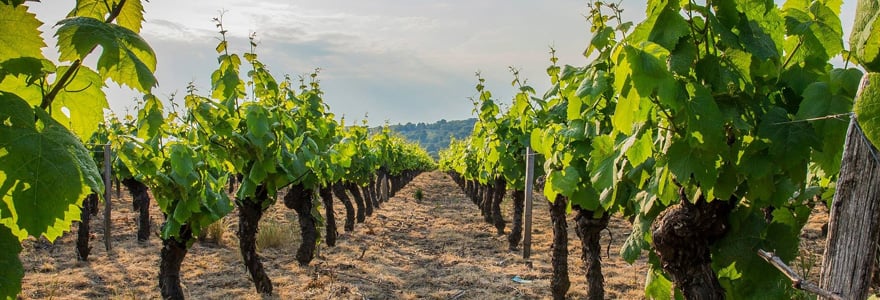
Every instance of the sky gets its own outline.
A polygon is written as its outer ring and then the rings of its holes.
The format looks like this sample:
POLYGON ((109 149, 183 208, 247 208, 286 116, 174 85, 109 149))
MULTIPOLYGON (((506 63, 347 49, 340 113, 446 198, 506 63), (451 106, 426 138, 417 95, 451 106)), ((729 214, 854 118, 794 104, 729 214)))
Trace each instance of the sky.
MULTIPOLYGON (((476 96, 476 72, 480 72, 495 99, 508 104, 515 92, 509 67, 519 68, 521 77, 541 94, 550 86, 545 70, 549 63, 549 48, 555 48, 561 64, 584 65, 588 61, 581 55, 590 37, 589 28, 585 18, 588 0, 430 0, 373 0, 369 1, 337 0, 263 0, 241 1, 219 0, 191 0, 183 1, 154 0, 144 3, 146 21, 140 35, 153 47, 158 59, 156 74, 160 85, 152 91, 164 100, 176 93, 179 101, 192 81, 204 96, 210 94, 210 75, 217 67, 216 47, 219 35, 212 19, 221 15, 228 34, 230 51, 241 54, 249 50, 247 36, 256 32, 259 58, 278 79, 289 74, 293 79, 321 68, 319 77, 325 101, 337 118, 345 116, 347 123, 366 118, 371 125, 427 122, 471 118, 473 106, 468 98, 476 96)), ((75 1, 45 1, 41 3, 28 2, 31 11, 47 24, 41 27, 49 45, 54 45, 52 24, 64 17, 75 1)), ((139 94, 110 82, 106 89, 112 110, 118 114, 130 113, 139 94)), ((645 0, 621 0, 624 20, 637 22, 644 19, 645 0)), ((856 0, 845 0, 841 16, 847 38, 852 23, 856 0)), ((48 57, 58 57, 53 46, 45 50, 48 57)))

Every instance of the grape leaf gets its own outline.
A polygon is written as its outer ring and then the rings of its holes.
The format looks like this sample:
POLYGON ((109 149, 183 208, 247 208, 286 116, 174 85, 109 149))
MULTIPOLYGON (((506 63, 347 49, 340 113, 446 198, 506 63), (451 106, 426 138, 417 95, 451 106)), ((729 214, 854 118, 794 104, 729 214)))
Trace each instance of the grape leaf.
POLYGON ((28 12, 26 6, 19 6, 15 7, 8 5, 0 5, 0 28, 3 28, 4 33, 0 37, 0 63, 12 58, 27 57, 43 58, 41 49, 46 46, 40 35, 41 33, 38 28, 43 24, 33 14, 28 12))
MULTIPOLYGON (((831 119, 816 120, 810 123, 821 140, 821 146, 813 154, 813 160, 828 174, 835 174, 839 172, 844 141, 848 122, 837 118, 831 119)), ((803 120, 847 113, 852 110, 852 99, 845 96, 833 94, 830 84, 823 82, 816 82, 806 88, 803 95, 804 98, 794 119, 803 120)))
POLYGON ((75 136, 40 109, 32 110, 24 100, 12 94, 0 93, 0 150, 0 180, 0 193, 6 208, 1 211, 0 222, 9 227, 15 235, 22 239, 30 235, 44 235, 51 241, 61 235, 64 230, 69 230, 71 222, 79 218, 79 207, 83 198, 93 191, 104 191, 98 170, 89 153, 75 136))
POLYGON ((161 136, 161 131, 164 124, 163 106, 160 100, 151 94, 149 94, 144 96, 144 105, 138 113, 137 123, 137 136, 142 139, 146 140, 160 138, 161 136))
POLYGON ((718 171, 715 165, 715 157, 710 156, 697 148, 690 145, 685 141, 681 140, 675 140, 667 151, 666 157, 667 157, 670 171, 679 182, 686 183, 690 181, 691 175, 696 180, 695 185, 699 185, 706 189, 710 189, 715 185, 718 171))
POLYGON ((646 132, 643 134, 638 136, 634 136, 630 139, 633 139, 632 146, 627 149, 625 153, 627 158, 633 166, 636 166, 643 163, 649 158, 650 158, 653 152, 653 141, 651 132, 646 132))
POLYGON ((63 20, 57 23, 61 26, 56 33, 60 54, 59 59, 66 61, 82 60, 98 46, 103 48, 97 64, 99 72, 104 79, 108 78, 121 85, 126 85, 144 93, 149 93, 150 89, 156 85, 157 81, 153 73, 156 67, 156 59, 153 50, 138 34, 131 30, 115 24, 108 24, 96 19, 85 17, 77 17, 63 20))
POLYGON ((21 281, 24 275, 24 270, 21 262, 19 258, 19 254, 22 249, 18 239, 7 227, 0 225, 0 254, 0 281, 0 299, 15 299, 18 294, 21 290, 21 281))
POLYGON ((880 73, 869 73, 865 75, 867 82, 864 86, 854 105, 854 110, 860 126, 867 137, 876 148, 880 143, 880 73))
POLYGON ((856 59, 864 66, 867 71, 872 72, 880 71, 880 2, 873 0, 859 0, 850 38, 850 47, 856 59))
MULTIPOLYGON (((121 1, 91 0, 79 0, 76 7, 67 15, 68 18, 73 17, 88 17, 100 20, 104 20, 115 6, 121 1)), ((117 24, 121 26, 129 29, 135 32, 140 32, 143 20, 143 6, 140 0, 127 0, 116 19, 117 24)))
POLYGON ((589 155, 590 163, 591 182, 599 191, 612 187, 614 183, 614 177, 616 173, 616 165, 615 161, 619 154, 614 150, 614 141, 612 137, 608 135, 602 135, 594 138, 592 142, 593 148, 589 155))
POLYGON ((144 21, 144 9, 141 0, 128 0, 117 18, 117 23, 121 26, 129 29, 136 33, 140 33, 141 28, 144 21))
MULTIPOLYGON (((690 32, 690 28, 688 23, 678 11, 676 7, 668 6, 660 12, 655 21, 657 25, 654 26, 649 35, 648 40, 658 44, 667 49, 673 49, 681 38, 688 35, 690 32)), ((673 3, 676 1, 668 1, 673 3)))
POLYGON ((28 84, 29 75, 10 75, 4 77, 2 81, 0 81, 0 90, 12 94, 14 94, 23 99, 27 100, 29 104, 35 106, 40 104, 42 100, 42 90, 38 84, 28 84))
POLYGON ((692 143, 692 145, 697 145, 701 148, 713 153, 717 153, 721 152, 725 145, 723 128, 724 128, 724 119, 718 106, 710 91, 702 86, 693 84, 688 86, 692 93, 690 101, 686 101, 687 109, 687 116, 688 124, 687 131, 689 135, 696 143, 692 143))
POLYGON ((652 267, 648 272, 648 273, 645 285, 645 295, 651 299, 660 300, 667 300, 672 299, 673 283, 663 274, 662 270, 652 267))
POLYGON ((569 166, 563 170, 559 170, 548 173, 548 176, 545 188, 545 195, 548 195, 548 199, 553 199, 556 197, 550 197, 551 195, 560 194, 569 197, 574 193, 577 188, 580 176, 578 170, 573 167, 569 166))
POLYGON ((7 5, 17 6, 23 4, 25 0, 0 0, 0 3, 7 5))
MULTIPOLYGON (((87 67, 83 66, 77 71, 77 75, 67 82, 66 86, 60 90, 52 104, 52 116, 60 123, 66 126, 84 141, 88 140, 97 129, 99 124, 103 122, 104 108, 110 108, 102 89, 103 81, 99 74, 87 67)), ((67 71, 68 67, 58 67, 58 73, 62 74, 67 71)))
POLYGON ((818 148, 820 144, 813 129, 806 122, 794 122, 789 118, 785 109, 778 107, 772 107, 764 117, 758 129, 758 135, 770 142, 769 154, 775 159, 778 164, 784 167, 789 167, 809 158, 811 148, 818 148))

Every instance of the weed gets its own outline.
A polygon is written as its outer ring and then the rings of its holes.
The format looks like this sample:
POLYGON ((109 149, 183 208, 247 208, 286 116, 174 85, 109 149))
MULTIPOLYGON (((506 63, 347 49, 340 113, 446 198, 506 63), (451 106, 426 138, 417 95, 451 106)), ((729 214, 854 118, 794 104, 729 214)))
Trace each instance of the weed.
POLYGON ((203 230, 198 237, 200 241, 205 242, 214 243, 218 245, 224 245, 224 237, 225 233, 231 225, 226 216, 216 221, 203 230))
POLYGON ((288 225, 281 224, 274 220, 268 220, 260 226, 259 230, 256 237, 256 244, 258 249, 262 250, 264 249, 285 247, 290 245, 293 239, 293 232, 288 225))
POLYGON ((424 193, 423 193, 422 189, 418 188, 420 189, 416 189, 414 196, 417 201, 421 201, 424 197, 424 193))

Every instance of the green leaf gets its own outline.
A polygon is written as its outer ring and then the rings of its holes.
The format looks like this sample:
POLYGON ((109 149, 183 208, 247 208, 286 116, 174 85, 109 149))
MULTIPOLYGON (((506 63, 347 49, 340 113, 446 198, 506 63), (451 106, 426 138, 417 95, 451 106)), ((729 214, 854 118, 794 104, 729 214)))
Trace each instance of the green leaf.
POLYGON ((108 24, 96 19, 85 17, 77 17, 63 20, 57 23, 61 26, 56 33, 60 54, 59 59, 66 61, 82 60, 98 46, 103 48, 97 64, 99 72, 104 79, 108 78, 121 85, 125 85, 147 94, 158 83, 154 75, 156 64, 155 54, 150 46, 135 32, 127 28, 114 24, 108 24))
POLYGON ((859 0, 857 6, 855 19, 850 37, 850 48, 855 57, 865 68, 868 72, 876 72, 880 71, 880 2, 873 0, 859 0))
MULTIPOLYGON (((52 104, 52 116, 62 124, 66 126, 84 141, 88 140, 104 120, 104 108, 109 109, 109 105, 102 89, 103 81, 99 74, 84 66, 77 70, 76 76, 67 83, 65 87, 60 90, 52 104)), ((62 74, 67 71, 68 67, 58 67, 58 73, 62 74)))
POLYGON ((867 83, 862 88, 861 93, 855 101, 854 108, 855 114, 860 126, 868 139, 876 148, 880 143, 880 73, 869 73, 865 75, 867 83))
POLYGON ((769 153, 776 163, 784 167, 790 167, 806 160, 810 157, 811 148, 819 148, 819 141, 810 125, 804 122, 792 122, 783 108, 773 106, 765 116, 759 126, 758 135, 768 141, 770 146, 769 153))
POLYGON ((615 112, 611 117, 612 124, 615 129, 626 135, 631 135, 633 132, 633 127, 637 122, 637 115, 645 115, 640 113, 642 100, 634 90, 630 90, 627 96, 621 95, 615 108, 615 112))
POLYGON ((661 270, 652 267, 648 272, 648 275, 645 284, 645 294, 649 299, 660 300, 667 300, 672 299, 673 284, 663 273, 661 270))
POLYGON ((824 64, 832 57, 837 55, 843 50, 842 35, 842 30, 839 17, 826 5, 816 2, 808 8, 787 5, 785 10, 786 26, 789 36, 785 43, 786 53, 791 56, 788 60, 796 62, 812 62, 824 64))
POLYGON ((14 94, 26 100, 30 104, 36 106, 42 102, 42 96, 43 92, 39 84, 29 83, 29 75, 18 75, 16 76, 6 76, 0 83, 0 90, 12 94, 14 94))
POLYGON ((614 183, 614 177, 616 173, 616 166, 615 162, 618 155, 614 148, 614 141, 612 137, 608 135, 602 135, 594 138, 592 142, 593 150, 589 153, 590 161, 591 181, 597 190, 603 191, 612 187, 614 183))
POLYGON ((632 230, 621 249, 621 255, 624 259, 626 261, 631 264, 635 262, 641 255, 643 249, 649 249, 650 245, 649 238, 651 235, 651 224, 654 218, 649 218, 642 214, 637 214, 633 223, 632 230))
MULTIPOLYGON (((248 133, 249 133, 258 140, 254 143, 264 140, 263 139, 269 132, 269 118, 265 109, 259 105, 248 105, 246 108, 246 121, 248 133)), ((264 148, 266 145, 260 145, 264 148)))
POLYGON ((568 197, 572 196, 578 187, 578 184, 580 180, 580 174, 574 167, 568 166, 563 170, 550 172, 548 175, 547 184, 551 190, 564 196, 568 197))
POLYGON ((659 86, 672 80, 672 76, 666 68, 666 62, 670 52, 656 43, 646 42, 637 47, 627 46, 623 49, 626 51, 626 57, 632 69, 632 80, 635 88, 639 95, 644 98, 650 97, 659 86))
POLYGON ((28 12, 26 6, 16 6, 7 4, 5 5, 0 5, 0 28, 3 28, 3 34, 0 34, 0 62, 15 58, 24 57, 32 57, 43 59, 42 50, 46 45, 41 37, 41 33, 38 28, 43 24, 33 14, 28 12))
POLYGON ((0 3, 7 5, 17 6, 22 4, 26 1, 24 0, 0 0, 0 3))
POLYGON ((748 17, 746 18, 740 18, 736 24, 730 24, 735 26, 735 30, 740 31, 736 34, 744 47, 750 53, 761 61, 774 60, 778 59, 783 51, 784 35, 784 31, 779 29, 784 28, 784 19, 778 8, 772 2, 764 0, 750 0, 737 3, 738 9, 744 11, 748 17))
POLYGON ((51 241, 61 235, 64 230, 69 230, 72 221, 79 219, 81 200, 93 191, 99 192, 104 191, 100 176, 90 153, 75 136, 41 110, 32 110, 24 100, 14 95, 0 92, 0 150, 0 187, 4 208, 0 209, 0 222, 10 228, 15 235, 22 239, 30 235, 44 235, 51 241))
POLYGON ((716 158, 706 154, 695 147, 690 146, 687 142, 677 140, 668 148, 666 156, 668 161, 670 172, 675 176, 677 180, 683 184, 687 183, 693 177, 702 188, 711 189, 715 184, 718 172, 715 165, 716 158))
POLYGON ((0 299, 15 299, 17 295, 21 292, 21 284, 24 274, 24 270, 21 262, 19 258, 19 254, 22 249, 18 239, 7 227, 0 225, 0 254, 0 281, 0 299))
POLYGON ((688 125, 687 130, 689 137, 693 140, 692 144, 713 153, 718 153, 722 151, 725 145, 724 132, 724 119, 718 106, 710 91, 705 87, 698 85, 689 85, 688 87, 692 95, 690 101, 687 102, 687 115, 688 125))
POLYGON ((645 41, 649 41, 657 43, 667 49, 673 49, 680 38, 690 34, 690 28, 685 20, 679 13, 679 1, 650 1, 647 10, 647 18, 636 26, 632 33, 626 39, 636 44, 645 41))
POLYGON ((117 24, 123 27, 131 30, 136 33, 140 33, 141 28, 144 21, 144 9, 141 0, 127 0, 124 6, 116 20, 117 24))
MULTIPOLYGON (((75 17, 87 17, 102 20, 106 20, 111 12, 119 4, 120 0, 78 0, 76 6, 67 16, 68 18, 75 17)), ((139 32, 143 18, 143 7, 140 0, 127 0, 124 7, 120 11, 119 15, 116 17, 116 21, 119 25, 129 29, 135 32, 139 32)))
POLYGON ((791 298, 787 294, 790 284, 782 274, 771 265, 755 254, 758 248, 779 253, 785 262, 790 263, 790 259, 797 253, 798 236, 803 225, 792 222, 801 218, 794 219, 786 207, 777 207, 773 214, 774 218, 772 223, 768 225, 764 219, 764 214, 760 207, 748 207, 740 204, 731 214, 729 230, 725 237, 717 241, 712 253, 713 263, 713 269, 722 270, 725 277, 719 277, 719 281, 725 289, 728 299, 753 299, 767 297, 774 299, 791 298))
MULTIPOLYGON (((667 49, 674 49, 681 38, 690 34, 690 27, 688 23, 675 7, 671 5, 663 9, 656 19, 654 27, 651 31, 648 40, 658 44, 667 49)), ((675 2, 670 0, 671 4, 675 2)))
POLYGON ((137 120, 138 124, 137 129, 137 136, 142 139, 147 140, 161 138, 161 132, 165 121, 163 113, 163 106, 160 100, 152 94, 148 94, 144 96, 144 105, 139 111, 137 120))
POLYGON ((640 165, 653 155, 653 142, 652 133, 648 131, 636 138, 635 140, 636 136, 631 137, 634 141, 631 146, 626 150, 625 154, 631 165, 636 166, 640 165))
MULTIPOLYGON (((837 174, 839 171, 844 142, 848 123, 846 118, 817 119, 810 123, 822 143, 820 148, 813 152, 813 160, 828 174, 837 174)), ((804 120, 816 118, 822 118, 835 115, 845 114, 852 110, 852 98, 838 94, 833 94, 830 83, 817 82, 808 86, 803 93, 803 100, 795 117, 796 120, 804 120)))

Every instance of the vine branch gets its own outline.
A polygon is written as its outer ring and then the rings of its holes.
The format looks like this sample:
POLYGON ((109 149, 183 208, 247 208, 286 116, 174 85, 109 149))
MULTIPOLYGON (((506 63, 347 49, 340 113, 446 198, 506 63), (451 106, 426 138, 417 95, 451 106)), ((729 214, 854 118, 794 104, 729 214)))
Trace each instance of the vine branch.
POLYGON ((774 253, 766 251, 762 249, 757 250, 758 255, 783 273, 787 277, 791 280, 794 288, 810 292, 828 299, 837 300, 843 300, 842 297, 834 293, 824 290, 815 284, 805 280, 787 265, 777 256, 774 253))

